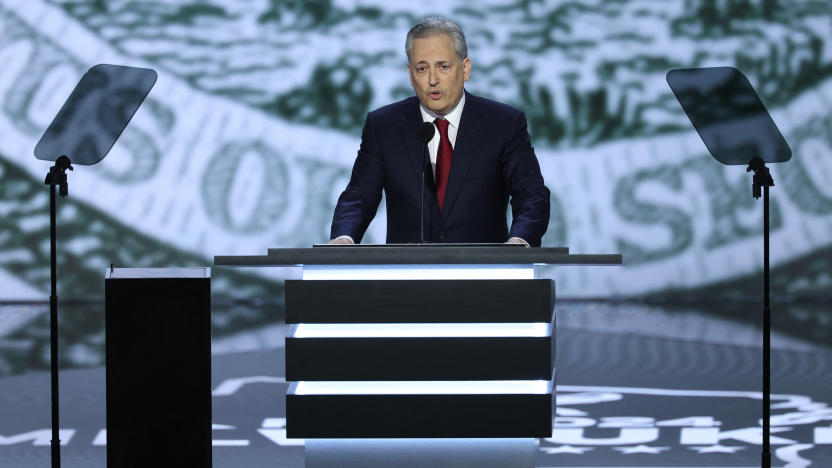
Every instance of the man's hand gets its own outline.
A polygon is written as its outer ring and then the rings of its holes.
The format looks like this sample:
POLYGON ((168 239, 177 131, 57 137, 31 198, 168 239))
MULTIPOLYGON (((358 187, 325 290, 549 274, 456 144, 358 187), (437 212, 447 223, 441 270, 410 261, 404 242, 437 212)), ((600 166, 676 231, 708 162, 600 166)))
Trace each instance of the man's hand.
POLYGON ((509 244, 522 244, 526 246, 526 247, 530 247, 530 245, 526 241, 521 238, 517 237, 511 237, 504 243, 509 244))
POLYGON ((332 244, 349 245, 354 244, 354 243, 353 239, 349 236, 344 235, 336 238, 332 239, 329 240, 328 244, 332 244))

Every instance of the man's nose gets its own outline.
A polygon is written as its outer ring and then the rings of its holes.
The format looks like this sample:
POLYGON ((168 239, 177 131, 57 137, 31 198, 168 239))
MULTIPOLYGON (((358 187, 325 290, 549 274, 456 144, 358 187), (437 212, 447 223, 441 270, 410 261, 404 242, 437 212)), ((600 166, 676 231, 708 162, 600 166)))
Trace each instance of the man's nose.
POLYGON ((428 72, 428 79, 429 85, 433 86, 438 84, 439 82, 439 75, 434 69, 430 68, 428 72))

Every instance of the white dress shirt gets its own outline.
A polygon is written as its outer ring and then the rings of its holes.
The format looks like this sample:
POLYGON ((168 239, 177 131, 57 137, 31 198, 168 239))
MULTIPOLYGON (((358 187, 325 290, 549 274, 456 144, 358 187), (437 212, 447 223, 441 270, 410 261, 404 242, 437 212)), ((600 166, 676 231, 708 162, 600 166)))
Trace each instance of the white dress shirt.
MULTIPOLYGON (((424 122, 433 123, 436 118, 443 118, 447 120, 449 124, 448 129, 448 137, 452 148, 455 148, 455 143, 460 123, 462 112, 465 102, 465 95, 464 92, 458 104, 452 111, 443 117, 426 108, 423 104, 420 103, 420 110, 424 122)), ((433 173, 435 178, 436 163, 440 136, 439 130, 434 123, 436 130, 435 136, 428 142, 428 147, 433 173)))

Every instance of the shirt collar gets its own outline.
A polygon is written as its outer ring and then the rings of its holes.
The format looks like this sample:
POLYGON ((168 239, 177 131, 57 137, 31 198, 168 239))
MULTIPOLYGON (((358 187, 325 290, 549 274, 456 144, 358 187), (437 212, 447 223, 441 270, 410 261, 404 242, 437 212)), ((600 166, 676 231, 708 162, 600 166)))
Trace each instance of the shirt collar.
MULTIPOLYGON (((448 120, 449 124, 458 130, 465 101, 465 92, 463 91, 462 97, 454 109, 444 117, 444 119, 448 120)), ((443 118, 443 117, 428 109, 420 103, 420 110, 424 122, 432 122, 437 118, 443 118)))

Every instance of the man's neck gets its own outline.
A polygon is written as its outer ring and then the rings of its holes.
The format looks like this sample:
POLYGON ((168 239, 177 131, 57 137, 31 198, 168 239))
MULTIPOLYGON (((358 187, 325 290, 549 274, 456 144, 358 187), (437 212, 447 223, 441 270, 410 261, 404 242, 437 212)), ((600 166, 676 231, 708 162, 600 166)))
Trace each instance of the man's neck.
POLYGON ((427 108, 420 101, 420 109, 424 122, 432 121, 437 118, 448 119, 456 126, 460 119, 465 102, 465 92, 463 91, 459 101, 449 113, 441 115, 427 108))

